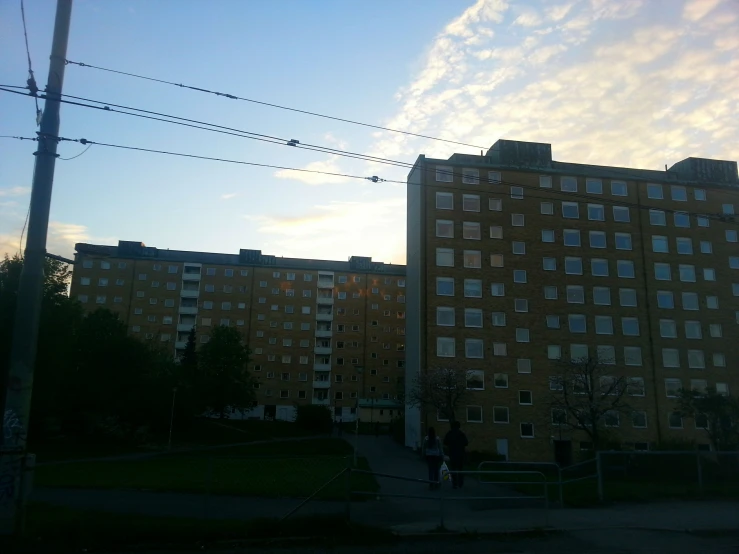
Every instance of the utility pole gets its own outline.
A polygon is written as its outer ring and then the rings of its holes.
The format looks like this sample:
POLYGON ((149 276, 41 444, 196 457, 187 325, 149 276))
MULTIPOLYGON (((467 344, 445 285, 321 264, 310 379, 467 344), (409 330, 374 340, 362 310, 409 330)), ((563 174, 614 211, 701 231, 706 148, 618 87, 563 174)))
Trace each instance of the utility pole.
POLYGON ((72 0, 57 0, 55 23, 46 90, 46 98, 38 135, 38 147, 35 160, 26 246, 17 299, 5 403, 2 407, 3 431, 0 437, 0 535, 9 535, 22 529, 25 504, 23 485, 27 480, 23 478, 27 452, 27 439, 43 285, 48 225, 60 121, 60 106, 71 17, 72 0))

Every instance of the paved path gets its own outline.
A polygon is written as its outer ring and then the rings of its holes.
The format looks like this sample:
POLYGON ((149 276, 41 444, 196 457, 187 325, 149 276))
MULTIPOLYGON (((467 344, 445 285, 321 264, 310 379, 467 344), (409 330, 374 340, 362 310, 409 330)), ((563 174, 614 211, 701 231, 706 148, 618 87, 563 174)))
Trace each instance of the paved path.
MULTIPOLYGON (((447 486, 442 490, 444 522, 447 529, 489 532, 549 527, 566 530, 601 529, 658 529, 667 530, 704 529, 739 529, 739 503, 706 501, 639 504, 628 504, 586 509, 543 509, 542 501, 532 501, 521 495, 516 496, 501 486, 478 484, 470 479, 462 490, 456 491, 447 486), (472 499, 480 495, 510 496, 515 498, 498 501, 481 501, 472 499)), ((40 488, 33 491, 31 500, 83 509, 177 517, 231 519, 250 519, 258 517, 281 517, 299 505, 300 499, 279 499, 119 490, 65 489, 40 488)), ((352 520, 390 528, 402 534, 426 533, 439 526, 442 509, 438 491, 431 492, 425 483, 379 477, 381 499, 351 503, 352 520), (402 495, 407 498, 386 497, 390 494, 402 495)), ((415 454, 394 443, 387 437, 363 437, 359 437, 359 454, 368 458, 372 471, 422 480, 426 475, 424 462, 415 454)), ((296 515, 317 514, 344 514, 345 502, 310 501, 296 515)))

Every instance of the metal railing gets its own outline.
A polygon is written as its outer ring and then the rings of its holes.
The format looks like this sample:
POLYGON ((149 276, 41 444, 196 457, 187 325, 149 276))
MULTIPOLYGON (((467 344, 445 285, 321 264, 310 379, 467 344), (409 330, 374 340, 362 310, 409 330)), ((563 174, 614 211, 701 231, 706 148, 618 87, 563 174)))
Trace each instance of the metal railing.
POLYGON ((512 500, 543 500, 543 504, 545 516, 545 526, 549 524, 548 511, 549 507, 548 484, 546 476, 541 471, 449 471, 450 480, 453 475, 469 476, 477 476, 479 484, 488 485, 511 485, 512 481, 502 480, 481 480, 482 476, 509 475, 536 475, 541 476, 541 480, 527 481, 516 481, 515 484, 542 486, 542 494, 535 496, 529 495, 507 496, 495 495, 473 496, 453 496, 445 493, 445 489, 450 483, 443 481, 434 481, 350 468, 344 470, 348 474, 347 483, 347 491, 346 516, 347 520, 351 521, 351 497, 356 496, 372 496, 378 498, 394 498, 415 499, 439 502, 439 528, 445 528, 445 502, 450 501, 512 500), (427 485, 439 485, 437 495, 404 494, 388 493, 380 491, 372 492, 350 490, 351 474, 357 474, 390 479, 427 485))

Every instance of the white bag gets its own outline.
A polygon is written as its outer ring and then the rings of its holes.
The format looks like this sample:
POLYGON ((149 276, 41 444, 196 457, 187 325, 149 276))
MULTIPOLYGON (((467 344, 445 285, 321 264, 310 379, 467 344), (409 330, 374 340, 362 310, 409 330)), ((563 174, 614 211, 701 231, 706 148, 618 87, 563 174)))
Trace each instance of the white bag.
POLYGON ((446 463, 447 462, 443 462, 440 469, 440 482, 446 481, 450 481, 450 476, 449 469, 446 463))

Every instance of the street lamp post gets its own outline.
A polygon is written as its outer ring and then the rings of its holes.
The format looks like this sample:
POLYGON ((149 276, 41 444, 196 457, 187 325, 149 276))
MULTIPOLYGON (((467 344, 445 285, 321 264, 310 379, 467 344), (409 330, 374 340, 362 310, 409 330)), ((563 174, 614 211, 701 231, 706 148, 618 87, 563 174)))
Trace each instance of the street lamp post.
POLYGON ((359 433, 359 399, 361 387, 361 382, 363 371, 363 366, 355 366, 355 369, 359 375, 357 383, 357 397, 355 405, 355 437, 354 454, 353 459, 355 468, 357 464, 358 439, 359 433))
POLYGON ((172 441, 173 420, 174 416, 177 387, 173 387, 172 406, 171 411, 170 428, 169 433, 168 450, 171 451, 172 441))

